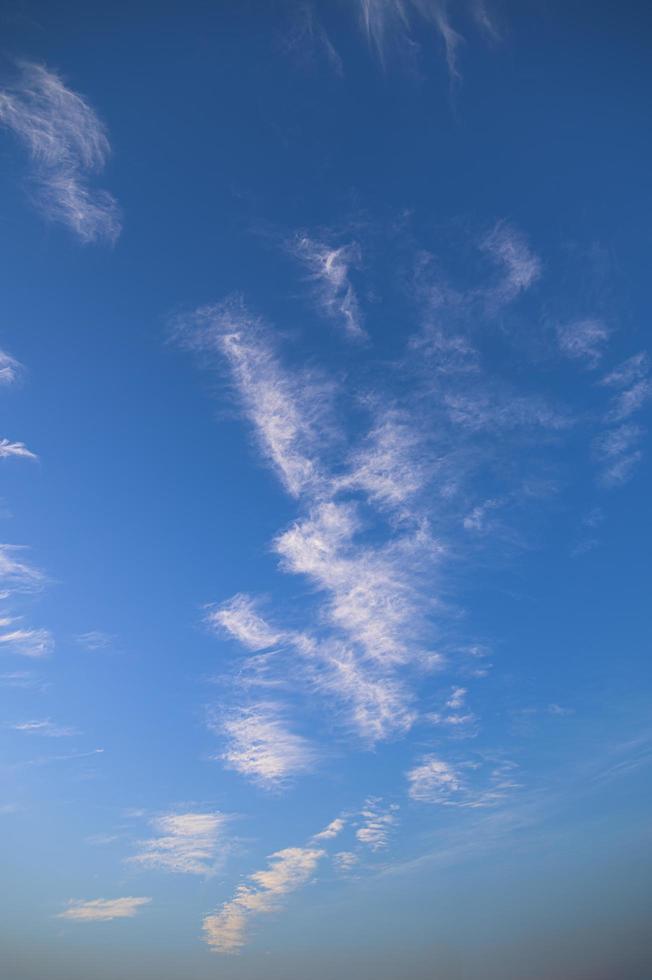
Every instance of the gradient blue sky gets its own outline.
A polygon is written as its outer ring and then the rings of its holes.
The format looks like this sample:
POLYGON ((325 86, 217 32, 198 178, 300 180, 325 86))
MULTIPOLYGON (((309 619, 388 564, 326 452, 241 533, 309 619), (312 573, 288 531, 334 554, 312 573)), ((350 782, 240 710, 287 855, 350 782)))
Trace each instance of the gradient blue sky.
POLYGON ((1 9, 0 118, 1 324, 0 722, 2 726, 3 980, 145 980, 373 977, 379 980, 647 980, 650 976, 650 762, 649 495, 651 139, 649 129, 651 12, 644 4, 406 0, 58 4, 8 0, 1 9))

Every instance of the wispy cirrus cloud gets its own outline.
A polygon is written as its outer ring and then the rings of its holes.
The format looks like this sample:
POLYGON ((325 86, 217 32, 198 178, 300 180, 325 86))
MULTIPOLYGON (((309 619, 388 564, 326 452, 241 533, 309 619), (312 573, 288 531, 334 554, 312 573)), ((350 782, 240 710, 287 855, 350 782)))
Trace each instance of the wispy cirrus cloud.
POLYGON ((601 386, 612 390, 609 406, 604 418, 607 427, 594 439, 594 454, 601 466, 600 481, 607 487, 619 486, 628 481, 643 456, 641 445, 645 430, 642 426, 631 421, 631 416, 640 411, 652 395, 652 383, 649 376, 649 358, 645 351, 625 360, 601 379, 601 386))
POLYGON ((139 842, 140 851, 127 860, 144 868, 186 874, 209 876, 214 874, 223 861, 228 846, 224 834, 229 819, 227 815, 217 812, 189 812, 169 812, 155 818, 151 821, 157 836, 139 842))
POLYGON ((279 912, 285 897, 308 883, 325 853, 324 849, 311 847, 289 847, 271 854, 267 868, 250 875, 247 883, 239 886, 232 900, 224 904, 220 910, 205 917, 203 922, 204 940, 216 953, 237 953, 246 943, 248 926, 254 916, 279 912))
POLYGON ((118 204, 109 193, 91 186, 92 175, 104 168, 110 152, 110 146, 105 128, 93 110, 81 96, 67 88, 59 76, 40 65, 24 62, 19 65, 18 78, 12 86, 0 91, 0 124, 12 131, 28 151, 31 163, 31 178, 37 205, 48 219, 65 224, 84 242, 92 242, 103 238, 113 242, 121 232, 118 204))
POLYGON ((23 367, 18 361, 4 350, 0 350, 0 386, 7 386, 15 383, 21 376, 23 372, 23 367))
POLYGON ((10 458, 12 457, 36 460, 38 457, 26 447, 24 443, 20 442, 13 442, 8 439, 4 438, 0 440, 0 459, 10 458))
POLYGON ((92 651, 104 650, 109 648, 115 643, 115 638, 109 634, 99 630, 93 630, 76 635, 75 640, 78 645, 87 650, 92 651))
POLYGON ((14 621, 3 618, 0 622, 0 646, 9 652, 31 658, 40 658, 48 656, 54 649, 55 644, 53 636, 49 630, 42 628, 6 628, 6 625, 14 621))
POLYGON ((20 556, 26 549, 22 546, 6 544, 0 544, 0 587, 7 592, 20 591, 31 591, 42 586, 45 581, 45 575, 40 569, 26 561, 22 560, 20 556))
POLYGON ((456 765, 430 753, 407 773, 408 793, 411 799, 419 802, 476 809, 496 806, 518 787, 513 777, 515 765, 508 761, 468 760, 456 765))
POLYGON ((228 768, 233 769, 267 789, 279 788, 297 774, 313 771, 317 761, 316 751, 308 740, 290 729, 280 705, 270 701, 262 702, 228 711, 224 716, 214 711, 211 722, 211 728, 226 738, 226 749, 220 757, 228 768))
POLYGON ((601 320, 593 318, 584 318, 557 325, 557 339, 560 351, 565 357, 579 362, 590 369, 594 369, 599 365, 604 353, 604 348, 611 332, 601 320))
POLYGON ((78 730, 72 727, 59 725, 50 719, 41 719, 15 723, 10 726, 13 730, 27 734, 55 738, 75 736, 79 734, 78 730))
POLYGON ((340 834, 346 825, 346 821, 342 818, 335 818, 323 830, 314 835, 313 836, 312 841, 329 840, 333 839, 340 834))
POLYGON ((290 251, 306 269, 312 286, 312 293, 318 310, 324 317, 333 321, 352 339, 361 340, 367 336, 362 324, 362 315, 357 295, 351 281, 350 270, 360 265, 361 257, 359 246, 355 243, 337 246, 332 246, 304 235, 298 235, 287 245, 290 251))
MULTIPOLYGON (((393 48, 403 49, 419 47, 415 38, 414 21, 431 25, 440 37, 451 81, 459 81, 458 50, 464 39, 454 27, 450 18, 448 0, 356 0, 361 24, 370 45, 384 65, 388 52, 393 48)), ((495 37, 496 32, 485 6, 474 5, 474 9, 480 13, 475 18, 476 27, 495 37)))
POLYGON ((202 308, 177 323, 177 334, 188 347, 210 354, 220 354, 228 364, 234 384, 245 411, 253 425, 263 454, 273 465, 287 491, 295 497, 309 488, 318 486, 322 478, 316 448, 328 435, 325 406, 329 398, 329 387, 322 380, 306 375, 297 378, 283 370, 276 355, 271 335, 263 321, 249 312, 239 297, 231 297, 223 303, 202 308))
POLYGON ((60 913, 58 917, 77 922, 91 922, 110 921, 121 918, 133 918, 143 907, 151 902, 151 897, 123 897, 115 899, 70 900, 66 909, 60 913))
POLYGON ((527 290, 540 278, 542 271, 541 261, 532 251, 524 235, 517 229, 505 221, 500 221, 480 240, 480 247, 504 274, 497 284, 487 290, 487 298, 490 306, 499 308, 515 300, 519 295, 527 290))
POLYGON ((391 834, 395 829, 398 821, 397 812, 399 808, 395 803, 385 807, 382 800, 378 798, 368 798, 360 814, 361 824, 356 831, 356 837, 359 842, 367 846, 373 851, 382 850, 388 846, 391 834))
POLYGON ((273 630, 259 614, 257 610, 255 601, 250 596, 239 594, 224 603, 210 607, 206 615, 206 621, 209 626, 226 631, 248 649, 254 651, 262 650, 273 646, 283 641, 285 637, 284 633, 273 630))

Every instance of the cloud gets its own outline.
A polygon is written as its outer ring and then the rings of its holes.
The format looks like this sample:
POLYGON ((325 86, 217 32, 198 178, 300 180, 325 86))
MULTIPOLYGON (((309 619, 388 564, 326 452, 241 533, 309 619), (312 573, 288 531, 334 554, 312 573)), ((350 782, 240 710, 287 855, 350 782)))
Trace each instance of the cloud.
POLYGON ((610 408, 606 416, 606 421, 611 423, 623 421, 642 408, 645 403, 652 395, 652 384, 649 378, 649 358, 646 352, 641 352, 621 363, 601 380, 601 385, 617 390, 612 399, 610 408))
POLYGON ((104 632, 96 630, 92 630, 78 635, 75 638, 76 643, 87 650, 94 651, 106 649, 112 646, 114 642, 114 637, 104 632))
POLYGON ((557 339, 560 351, 565 357, 583 362, 587 368, 592 369, 597 367, 604 353, 603 348, 610 335, 608 328, 599 320, 587 318, 557 325, 557 339))
POLYGON ((515 767, 513 763, 506 761, 494 763, 490 760, 470 761, 455 766, 431 754, 424 757, 421 762, 407 772, 408 794, 414 801, 447 806, 456 806, 474 809, 495 806, 503 801, 508 794, 519 786, 513 781, 512 772, 515 767), (490 763, 489 772, 485 774, 486 761, 490 763))
POLYGON ((342 874, 349 874, 357 864, 359 864, 360 858, 355 853, 348 851, 341 851, 333 855, 333 861, 338 872, 342 874))
POLYGON ((119 209, 113 197, 105 191, 92 189, 89 185, 90 175, 103 169, 111 150, 105 128, 89 105, 77 94, 67 88, 58 75, 39 65, 23 62, 16 85, 0 92, 0 123, 10 129, 28 151, 32 166, 31 175, 38 205, 47 218, 67 225, 85 243, 104 238, 114 242, 120 232, 119 209))
POLYGON ((464 706, 467 693, 467 689, 463 687, 454 687, 449 698, 446 702, 446 707, 456 710, 464 706))
POLYGON ((376 851, 386 848, 389 842, 390 836, 397 823, 396 812, 399 808, 395 804, 385 808, 382 807, 382 801, 378 798, 369 798, 360 814, 362 823, 356 831, 356 837, 358 841, 376 851))
POLYGON ((327 696, 334 696, 347 710, 346 721, 351 730, 370 746, 387 739, 403 735, 410 729, 416 717, 410 692, 393 674, 373 665, 361 663, 358 655, 346 644, 330 642, 316 646, 313 651, 314 667, 311 677, 314 687, 327 696))
POLYGON ((23 370, 22 365, 14 358, 5 351, 0 350, 0 386, 6 386, 15 383, 21 375, 23 370))
POLYGON ((336 323, 351 339, 363 340, 367 335, 362 325, 362 317, 357 296, 350 279, 350 269, 359 266, 361 260, 359 246, 355 243, 333 247, 304 235, 296 237, 289 245, 290 252, 306 267, 313 286, 313 293, 318 309, 322 315, 336 323))
POLYGON ((109 921, 119 918, 133 918, 143 906, 151 902, 151 897, 124 897, 116 899, 98 899, 85 901, 81 900, 70 900, 67 908, 57 917, 79 922, 109 921))
POLYGON ((316 458, 317 445, 323 447, 328 438, 324 406, 330 396, 327 387, 308 377, 293 377, 283 371, 277 360, 269 332, 263 322, 249 313, 241 299, 236 297, 217 305, 204 307, 177 323, 178 335, 190 348, 220 354, 228 365, 245 411, 256 432, 262 452, 276 470, 286 490, 295 497, 303 491, 320 483, 322 477, 316 458))
POLYGON ((524 236, 516 229, 506 222, 500 222, 480 241, 480 247, 503 271, 503 279, 487 293, 491 307, 499 308, 513 301, 522 293, 531 287, 541 276, 541 263, 537 256, 532 253, 524 236))
POLYGON ((142 867, 178 873, 208 876, 214 874, 223 859, 226 846, 224 839, 224 830, 228 820, 227 816, 218 812, 173 812, 155 818, 152 822, 158 836, 140 842, 140 851, 128 860, 142 867))
POLYGON ((631 475, 633 470, 642 457, 642 453, 638 446, 644 433, 643 427, 630 423, 626 423, 607 430, 595 439, 594 450, 598 459, 603 465, 601 480, 606 486, 614 486, 623 484, 631 475))
POLYGON ((303 737, 289 730, 280 707, 272 702, 261 702, 229 713, 224 717, 214 717, 211 727, 227 736, 227 749, 220 757, 228 768, 233 769, 267 789, 278 788, 299 773, 313 771, 316 761, 316 754, 310 743, 303 737))
POLYGON ((206 616, 206 621, 210 626, 220 628, 231 635, 249 650, 259 651, 276 645, 284 639, 285 634, 274 631, 257 613, 255 601, 251 597, 241 594, 237 594, 227 602, 220 605, 209 607, 209 611, 206 616))
POLYGON ((38 457, 32 452, 21 442, 12 442, 5 438, 0 439, 0 459, 4 458, 15 457, 36 460, 38 457))
POLYGON ((407 413, 391 410, 382 411, 374 420, 373 426, 362 443, 350 456, 349 471, 336 485, 338 490, 355 489, 362 490, 372 502, 381 507, 400 508, 417 495, 427 481, 430 474, 424 458, 426 449, 421 434, 407 413))
POLYGON ((71 737, 79 734, 78 730, 71 727, 58 725, 49 719, 44 719, 12 724, 11 729, 28 734, 50 737, 71 737))
MULTIPOLYGON (((462 36, 454 29, 449 18, 446 0, 356 0, 362 27, 370 45, 376 52, 380 60, 384 64, 387 50, 390 44, 404 49, 417 47, 413 32, 412 21, 415 16, 431 24, 438 33, 443 44, 445 57, 451 82, 460 78, 457 60, 458 49, 463 40, 462 36)), ((477 22, 485 31, 491 22, 485 11, 485 18, 477 18, 477 22)))
POLYGON ((648 374, 649 368, 649 358, 647 352, 639 352, 639 353, 627 359, 609 373, 602 379, 601 384, 608 387, 617 388, 625 388, 642 379, 648 374))
POLYGON ((292 23, 290 28, 283 40, 281 46, 285 53, 293 55, 299 63, 305 65, 324 59, 338 76, 343 76, 343 63, 329 36, 318 18, 311 2, 305 2, 291 8, 292 23))
POLYGON ((344 819, 340 818, 336 818, 323 830, 314 835, 312 841, 329 840, 335 838, 342 832, 346 824, 344 819))
MULTIPOLYGON (((0 644, 12 653, 32 658, 40 658, 48 656, 54 649, 54 640, 51 633, 47 630, 42 628, 19 628, 0 631, 0 644)), ((0 620, 0 626, 10 621, 6 620, 0 620)))
POLYGON ((5 544, 0 544, 0 587, 8 592, 21 591, 30 591, 41 586, 44 582, 45 576, 39 569, 25 561, 21 561, 17 556, 26 549, 20 546, 5 544))
POLYGON ((203 924, 204 940, 215 951, 221 953, 236 953, 245 945, 248 924, 252 916, 277 912, 281 909, 281 899, 308 883, 325 852, 321 849, 305 847, 292 847, 270 854, 268 867, 249 876, 248 883, 239 886, 232 900, 224 904, 219 911, 205 917, 203 924))
POLYGON ((399 539, 384 547, 363 546, 353 540, 362 527, 356 507, 352 502, 336 503, 331 501, 315 508, 308 517, 297 522, 275 540, 275 548, 283 560, 283 567, 291 572, 308 576, 320 590, 328 593, 327 614, 333 626, 342 631, 361 648, 368 659, 387 664, 406 662, 415 654, 408 642, 418 629, 423 601, 418 599, 414 583, 414 572, 427 557, 432 558, 440 553, 440 547, 424 531, 399 539))
POLYGON ((440 759, 431 756, 408 772, 409 795, 412 799, 425 802, 447 802, 462 789, 462 783, 460 778, 453 768, 440 759))

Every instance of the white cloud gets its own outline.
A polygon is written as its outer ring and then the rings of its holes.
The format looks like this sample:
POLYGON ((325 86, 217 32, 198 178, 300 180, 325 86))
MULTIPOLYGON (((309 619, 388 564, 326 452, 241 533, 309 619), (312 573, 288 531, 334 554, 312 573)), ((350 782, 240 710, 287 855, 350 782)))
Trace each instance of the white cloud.
POLYGON ((158 836, 140 842, 140 851, 128 860, 143 867, 172 872, 207 876, 215 873, 224 856, 225 849, 224 832, 228 817, 220 812, 176 812, 159 816, 151 822, 158 836))
POLYGON ((492 764, 490 760, 465 762, 456 767, 434 755, 428 755, 407 773, 408 793, 412 799, 419 802, 476 809, 497 806, 518 785, 513 781, 512 774, 515 765, 507 760, 492 764), (487 761, 492 765, 489 771, 485 773, 487 761))
POLYGON ((269 702, 262 702, 230 713, 222 718, 215 718, 212 727, 226 735, 228 742, 226 750, 220 757, 227 766, 267 788, 279 787, 292 777, 306 771, 312 771, 316 762, 316 754, 310 743, 303 737, 289 730, 279 706, 269 702))
POLYGON ((312 841, 329 840, 335 838, 341 833, 345 826, 345 820, 341 818, 336 818, 328 824, 326 828, 312 837, 312 841))
POLYGON ((285 634, 273 630, 262 618, 256 610, 256 603, 251 597, 241 594, 237 594, 231 599, 221 605, 209 607, 209 611, 206 616, 206 620, 209 625, 223 629, 229 633, 249 650, 258 651, 274 646, 284 639, 285 634))
POLYGON ((0 645, 2 645, 12 653, 32 658, 39 658, 48 656, 54 650, 54 640, 51 633, 47 630, 42 628, 18 628, 4 631, 0 631, 0 645))
POLYGON ((10 385, 16 382, 22 373, 22 365, 14 358, 5 351, 0 350, 0 386, 10 385))
POLYGON ((246 942, 246 933, 250 918, 255 915, 268 914, 279 911, 282 898, 308 883, 325 852, 320 849, 301 847, 290 847, 270 855, 268 867, 249 876, 249 883, 239 886, 232 900, 224 904, 219 911, 205 917, 203 924, 205 942, 215 951, 221 953, 237 953, 246 942))
POLYGON ((38 457, 26 447, 24 443, 20 442, 12 442, 5 438, 0 439, 0 458, 4 458, 15 457, 36 460, 38 457))
POLYGON ((366 658, 386 665, 404 662, 416 655, 409 643, 422 619, 423 600, 418 599, 414 584, 415 573, 427 555, 431 560, 438 552, 440 547, 421 531, 380 548, 354 543, 354 537, 362 527, 354 504, 329 502, 316 507, 308 518, 298 521, 276 539, 275 546, 287 570, 310 577, 318 588, 328 593, 327 608, 330 622, 362 648, 366 658))
POLYGON ((359 856, 354 853, 349 851, 341 851, 333 855, 333 861, 338 872, 342 874, 349 874, 360 861, 359 856))
POLYGON ((110 648, 114 642, 114 637, 104 632, 96 630, 92 630, 78 635, 75 638, 78 645, 90 651, 95 651, 110 648))
POLYGON ((597 367, 603 355, 603 348, 611 333, 603 322, 593 318, 587 318, 557 325, 557 339, 561 353, 568 358, 583 362, 587 367, 592 369, 597 367))
POLYGON ((413 419, 395 410, 390 410, 379 414, 360 448, 351 455, 349 472, 337 482, 336 489, 359 489, 365 492, 369 499, 380 506, 397 507, 403 505, 420 491, 428 478, 428 468, 424 461, 425 449, 419 430, 415 427, 413 419))
POLYGON ((408 772, 409 794, 412 799, 432 803, 442 803, 447 802, 462 789, 462 782, 457 772, 449 765, 440 759, 431 756, 408 772))
POLYGON ((643 454, 638 446, 645 431, 641 427, 632 423, 625 423, 619 426, 607 430, 596 439, 594 445, 595 454, 603 466, 600 480, 607 486, 614 486, 621 485, 629 479, 635 467, 641 459, 643 454))
POLYGON ((58 725, 49 719, 42 719, 40 720, 33 720, 14 724, 11 726, 14 730, 28 734, 50 737, 70 737, 80 734, 77 730, 71 727, 58 725))
POLYGON ((602 379, 601 384, 608 387, 619 388, 624 388, 629 386, 645 377, 648 373, 649 369, 649 358, 647 352, 640 352, 623 362, 602 379))
POLYGON ((16 556, 26 549, 20 546, 5 544, 0 544, 0 586, 7 591, 29 591, 42 585, 45 577, 41 571, 27 562, 21 560, 16 556))
POLYGON ((315 687, 327 695, 332 695, 347 708, 347 721, 350 728, 370 746, 380 741, 405 734, 411 727, 416 717, 409 691, 390 673, 363 662, 348 645, 333 642, 320 645, 314 650, 315 668, 312 678, 315 687))
MULTIPOLYGON (((440 36, 451 81, 459 79, 460 75, 457 62, 457 52, 463 38, 452 26, 448 13, 446 0, 357 0, 362 27, 370 44, 375 50, 381 62, 384 63, 388 47, 392 45, 409 51, 418 47, 412 26, 415 15, 433 26, 440 36)), ((485 16, 476 18, 479 25, 485 30, 491 22, 485 10, 485 16)))
POLYGON ((531 251, 525 238, 522 234, 506 222, 499 222, 481 241, 481 247, 503 270, 503 279, 488 294, 491 305, 501 306, 511 302, 535 283, 541 277, 541 262, 531 251))
POLYGON ((396 813, 398 806, 393 804, 383 809, 382 800, 375 798, 369 798, 360 814, 363 823, 356 831, 356 837, 358 841, 376 851, 386 848, 389 842, 390 836, 397 823, 396 813))
POLYGON ((32 175, 38 204, 48 219, 68 225, 84 243, 103 238, 114 241, 120 233, 119 209, 115 201, 106 191, 90 189, 89 179, 93 173, 103 169, 109 155, 110 147, 105 128, 89 105, 77 94, 66 88, 59 76, 39 65, 24 62, 20 67, 20 76, 15 86, 0 92, 0 123, 9 128, 27 148, 32 162, 32 175))
POLYGON ((446 702, 446 707, 456 710, 464 706, 467 693, 467 689, 463 687, 454 687, 449 698, 446 702))
POLYGON ((65 910, 59 913, 59 917, 79 922, 110 921, 119 918, 133 918, 143 906, 151 902, 151 897, 124 897, 116 899, 71 900, 65 910))
POLYGON ((290 250, 307 269, 314 288, 313 292, 318 309, 327 318, 338 324, 349 337, 359 340, 367 336, 362 326, 362 318, 356 293, 350 279, 350 269, 360 265, 360 250, 356 243, 334 247, 303 235, 295 238, 290 244, 290 250))
POLYGON ((294 496, 321 483, 322 476, 316 457, 317 446, 328 442, 328 427, 325 420, 325 406, 330 394, 327 387, 308 377, 298 378, 285 373, 277 362, 269 333, 260 319, 251 315, 239 298, 233 298, 221 304, 202 308, 179 324, 180 334, 191 348, 220 354, 226 361, 248 417, 255 429, 263 453, 275 468, 286 490, 294 496))

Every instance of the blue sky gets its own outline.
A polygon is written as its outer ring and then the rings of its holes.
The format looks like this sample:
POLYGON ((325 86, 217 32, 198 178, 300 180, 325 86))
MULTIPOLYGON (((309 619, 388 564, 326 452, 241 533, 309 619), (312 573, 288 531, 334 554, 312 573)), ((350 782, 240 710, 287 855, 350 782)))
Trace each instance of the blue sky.
POLYGON ((650 783, 649 559, 650 253, 649 12, 640 4, 533 4, 392 0, 224 3, 5 4, 0 85, 1 354, 0 720, 2 724, 3 945, 8 980, 316 977, 644 980, 649 975, 650 783))

